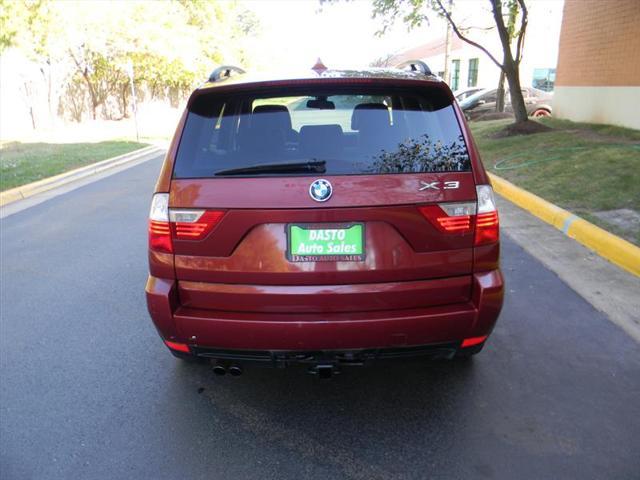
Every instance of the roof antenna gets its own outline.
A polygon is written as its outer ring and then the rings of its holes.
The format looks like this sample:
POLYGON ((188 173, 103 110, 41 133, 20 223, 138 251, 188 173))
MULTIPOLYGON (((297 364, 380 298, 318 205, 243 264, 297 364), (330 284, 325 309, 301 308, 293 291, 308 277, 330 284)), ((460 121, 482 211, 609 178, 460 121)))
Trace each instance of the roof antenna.
POLYGON ((323 64, 322 60, 318 57, 318 58, 315 64, 312 68, 316 73, 320 75, 329 69, 323 64))

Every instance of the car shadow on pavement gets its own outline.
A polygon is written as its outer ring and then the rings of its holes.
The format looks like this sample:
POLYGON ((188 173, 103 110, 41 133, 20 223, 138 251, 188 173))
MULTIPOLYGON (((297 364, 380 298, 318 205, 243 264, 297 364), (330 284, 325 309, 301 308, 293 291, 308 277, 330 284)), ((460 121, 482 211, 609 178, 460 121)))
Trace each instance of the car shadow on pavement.
MULTIPOLYGON (((175 365, 176 387, 192 393, 184 396, 205 398, 211 417, 232 423, 233 427, 276 443, 294 455, 328 464, 350 478, 393 478, 394 463, 415 455, 423 456, 429 452, 441 456, 455 443, 456 425, 469 409, 470 394, 478 383, 474 380, 480 359, 449 361, 430 360, 394 362, 366 368, 352 367, 329 379, 323 380, 306 373, 306 367, 290 367, 286 369, 247 368, 241 377, 215 376, 208 365, 175 365), (405 448, 410 438, 425 446, 405 448), (381 459, 389 455, 398 457, 381 463, 381 459), (374 445, 372 439, 378 439, 374 445)), ((192 421, 202 421, 201 412, 192 413, 193 398, 184 404, 184 417, 199 416, 192 421)))

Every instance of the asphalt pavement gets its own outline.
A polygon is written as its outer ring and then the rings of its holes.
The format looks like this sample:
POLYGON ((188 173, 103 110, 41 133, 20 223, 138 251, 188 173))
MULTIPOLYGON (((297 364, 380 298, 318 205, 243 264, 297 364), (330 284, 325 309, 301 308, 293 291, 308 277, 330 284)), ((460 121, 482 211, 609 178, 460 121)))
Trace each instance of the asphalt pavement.
POLYGON ((183 364, 169 355, 148 318, 143 291, 147 274, 146 227, 150 196, 162 161, 158 158, 82 187, 2 219, 0 235, 1 260, 0 331, 0 479, 251 479, 256 478, 347 479, 640 479, 640 345, 510 238, 508 228, 502 232, 503 268, 507 284, 506 304, 494 333, 484 351, 471 362, 415 362, 369 369, 351 369, 325 382, 294 368, 283 370, 247 368, 243 377, 215 377, 207 366, 183 364))

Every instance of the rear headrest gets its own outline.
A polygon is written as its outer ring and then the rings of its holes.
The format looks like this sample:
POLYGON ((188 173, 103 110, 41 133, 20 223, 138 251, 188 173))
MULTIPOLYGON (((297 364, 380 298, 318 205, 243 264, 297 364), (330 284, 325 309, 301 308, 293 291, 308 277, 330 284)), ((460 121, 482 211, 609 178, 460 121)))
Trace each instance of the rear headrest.
POLYGON ((300 147, 302 152, 306 155, 312 155, 329 156, 338 154, 343 149, 343 132, 341 126, 337 124, 331 124, 327 125, 314 125, 302 126, 300 130, 300 147))
POLYGON ((286 130, 290 130, 292 127, 292 125, 290 113, 287 107, 283 105, 258 105, 253 110, 253 114, 269 114, 269 121, 275 122, 279 128, 286 130))
POLYGON ((351 130, 360 130, 364 124, 369 125, 373 124, 383 126, 389 126, 389 120, 388 107, 381 103, 363 103, 355 106, 354 110, 352 114, 351 125, 351 130))

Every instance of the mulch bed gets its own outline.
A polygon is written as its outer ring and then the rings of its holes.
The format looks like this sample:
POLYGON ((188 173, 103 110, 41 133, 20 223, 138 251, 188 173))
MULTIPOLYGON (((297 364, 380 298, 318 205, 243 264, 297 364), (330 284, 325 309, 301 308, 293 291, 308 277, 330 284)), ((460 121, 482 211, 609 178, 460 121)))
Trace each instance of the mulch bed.
POLYGON ((553 129, 538 122, 530 120, 523 122, 510 124, 489 137, 496 139, 519 135, 527 135, 548 132, 553 129))

